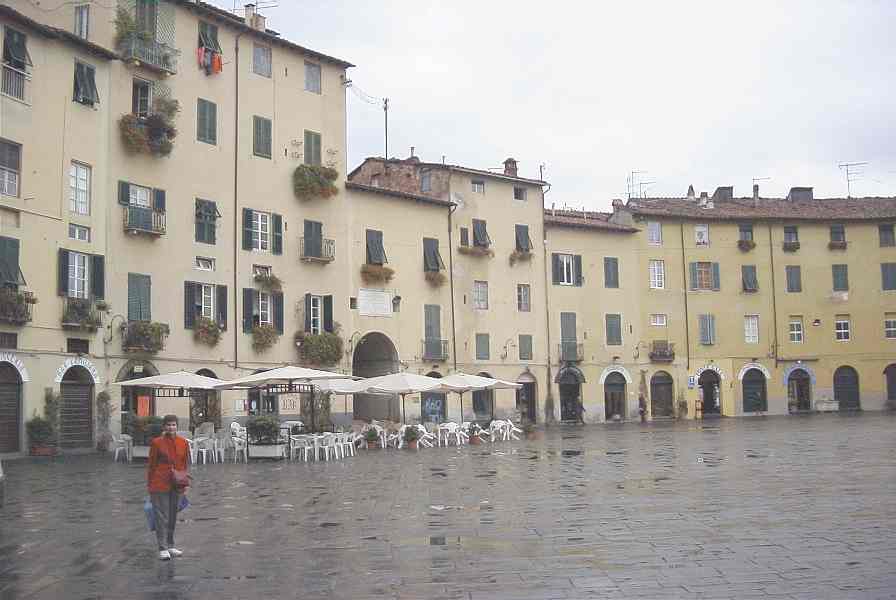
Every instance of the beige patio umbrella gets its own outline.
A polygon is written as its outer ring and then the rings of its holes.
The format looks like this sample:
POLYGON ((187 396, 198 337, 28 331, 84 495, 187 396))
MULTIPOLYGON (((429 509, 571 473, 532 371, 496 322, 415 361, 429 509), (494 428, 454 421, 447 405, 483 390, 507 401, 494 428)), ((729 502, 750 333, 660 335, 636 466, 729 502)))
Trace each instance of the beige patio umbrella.
POLYGON ((193 389, 212 390, 217 388, 222 383, 222 380, 208 377, 185 371, 178 371, 171 373, 158 375, 129 380, 113 383, 113 385, 125 387, 141 387, 155 389, 179 389, 186 390, 193 389))
POLYGON ((517 389, 523 386, 520 384, 503 380, 458 372, 447 376, 439 380, 444 384, 459 394, 460 402, 460 418, 459 422, 463 422, 463 415, 462 411, 463 399, 463 393, 469 391, 507 389, 517 389))
POLYGON ((334 380, 345 379, 350 380, 354 377, 349 375, 294 366, 285 366, 227 381, 220 382, 214 389, 247 389, 266 385, 289 384, 297 382, 310 384, 320 380, 334 380))
POLYGON ((403 372, 374 377, 358 382, 364 384, 364 389, 357 392, 399 394, 402 399, 402 421, 406 422, 405 395, 428 391, 455 391, 454 387, 445 383, 445 379, 439 379, 411 373, 403 372))

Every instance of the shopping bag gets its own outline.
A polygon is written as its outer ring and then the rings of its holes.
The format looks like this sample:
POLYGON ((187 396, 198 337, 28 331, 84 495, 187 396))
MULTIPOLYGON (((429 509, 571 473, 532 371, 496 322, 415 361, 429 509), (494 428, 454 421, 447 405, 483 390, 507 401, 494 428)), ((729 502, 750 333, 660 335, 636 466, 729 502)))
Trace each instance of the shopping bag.
POLYGON ((178 507, 178 512, 180 512, 186 509, 190 506, 190 503, 187 496, 186 495, 182 495, 179 502, 178 507))
POLYGON ((148 527, 150 531, 155 531, 156 527, 155 520, 155 515, 153 506, 150 499, 146 498, 143 508, 147 522, 148 527))

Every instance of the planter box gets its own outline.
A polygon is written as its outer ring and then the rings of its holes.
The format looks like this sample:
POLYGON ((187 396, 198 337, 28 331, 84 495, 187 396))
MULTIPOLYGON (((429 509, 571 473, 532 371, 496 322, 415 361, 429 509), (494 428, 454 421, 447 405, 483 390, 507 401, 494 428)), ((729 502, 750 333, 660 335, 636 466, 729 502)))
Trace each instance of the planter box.
POLYGON ((262 445, 250 444, 248 447, 250 458, 265 458, 282 459, 284 455, 286 444, 262 445))
POLYGON ((30 448, 30 456, 55 456, 57 453, 57 448, 54 446, 32 445, 30 448))

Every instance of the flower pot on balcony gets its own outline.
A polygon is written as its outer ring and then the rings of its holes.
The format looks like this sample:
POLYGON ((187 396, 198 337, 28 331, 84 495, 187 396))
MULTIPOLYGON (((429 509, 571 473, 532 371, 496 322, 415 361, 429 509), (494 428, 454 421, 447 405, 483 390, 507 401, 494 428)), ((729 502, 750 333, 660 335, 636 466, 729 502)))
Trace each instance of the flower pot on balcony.
POLYGON ((738 248, 744 252, 749 252, 757 246, 753 240, 738 240, 738 248))

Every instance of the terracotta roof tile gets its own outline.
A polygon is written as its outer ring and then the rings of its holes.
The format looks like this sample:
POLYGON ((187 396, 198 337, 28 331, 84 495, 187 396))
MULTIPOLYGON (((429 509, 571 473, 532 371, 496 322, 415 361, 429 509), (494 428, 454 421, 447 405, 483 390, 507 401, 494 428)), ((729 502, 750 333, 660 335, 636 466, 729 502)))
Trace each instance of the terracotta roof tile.
POLYGON ((733 220, 742 219, 765 220, 807 220, 836 221, 896 219, 896 197, 832 198, 805 200, 789 200, 785 198, 760 198, 755 200, 751 197, 726 200, 715 200, 712 208, 702 208, 697 200, 682 198, 642 198, 629 200, 625 207, 634 214, 650 216, 661 216, 705 220, 733 220))
POLYGON ((347 189, 352 189, 386 195, 441 206, 447 207, 454 206, 453 202, 433 197, 418 194, 414 194, 392 189, 374 186, 347 181, 345 185, 347 189))
POLYGON ((544 214, 545 225, 587 228, 622 233, 633 233, 639 230, 636 228, 611 222, 609 220, 611 213, 580 211, 545 209, 544 214))
POLYGON ((79 47, 101 58, 109 60, 115 60, 119 58, 117 54, 103 47, 88 41, 68 31, 40 23, 21 13, 5 5, 0 5, 0 16, 6 17, 31 28, 49 38, 61 39, 79 47))
POLYGON ((364 159, 348 176, 350 178, 368 161, 376 161, 384 163, 405 165, 414 164, 424 167, 448 169, 465 172, 486 177, 518 181, 539 186, 548 185, 545 181, 516 176, 512 176, 506 175, 502 172, 483 170, 452 164, 427 162, 416 160, 412 162, 407 159, 400 159, 392 158, 387 161, 381 157, 370 156, 364 159))

